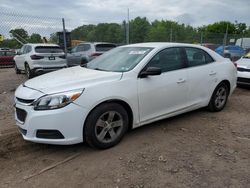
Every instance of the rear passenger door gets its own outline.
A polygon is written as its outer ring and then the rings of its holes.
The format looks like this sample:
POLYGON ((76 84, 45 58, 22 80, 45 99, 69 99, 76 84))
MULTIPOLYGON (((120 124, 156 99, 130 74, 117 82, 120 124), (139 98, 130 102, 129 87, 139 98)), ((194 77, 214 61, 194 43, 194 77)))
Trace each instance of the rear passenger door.
POLYGON ((188 105, 191 106, 198 107, 206 105, 210 99, 211 95, 211 90, 216 81, 217 75, 214 64, 215 64, 213 59, 208 53, 201 49, 197 48, 189 47, 185 47, 186 56, 186 60, 188 65, 187 73, 188 83, 188 105))

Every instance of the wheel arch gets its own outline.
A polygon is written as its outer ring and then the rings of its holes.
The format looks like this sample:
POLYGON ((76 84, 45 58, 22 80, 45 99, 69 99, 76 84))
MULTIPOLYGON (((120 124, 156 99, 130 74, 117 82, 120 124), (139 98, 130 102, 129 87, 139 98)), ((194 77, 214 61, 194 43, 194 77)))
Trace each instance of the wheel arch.
POLYGON ((87 116, 86 117, 83 128, 83 134, 84 132, 86 121, 89 116, 93 110, 100 106, 104 104, 111 103, 115 103, 119 104, 125 109, 128 114, 129 121, 128 130, 131 130, 133 128, 134 116, 131 106, 126 102, 124 100, 118 99, 108 99, 99 103, 93 108, 89 111, 87 116))
POLYGON ((231 85, 229 81, 225 79, 226 80, 222 80, 216 87, 222 83, 225 83, 228 89, 229 94, 231 91, 231 85))

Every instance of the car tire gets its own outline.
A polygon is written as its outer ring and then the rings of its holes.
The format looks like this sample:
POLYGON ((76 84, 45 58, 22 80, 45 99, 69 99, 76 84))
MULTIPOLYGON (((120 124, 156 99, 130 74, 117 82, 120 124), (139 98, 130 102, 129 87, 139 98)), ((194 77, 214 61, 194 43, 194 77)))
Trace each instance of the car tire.
POLYGON ((215 89, 210 100, 208 107, 209 111, 213 112, 217 112, 222 110, 225 106, 226 105, 229 93, 229 89, 227 85, 224 83, 220 83, 215 89))
POLYGON ((16 75, 17 74, 21 74, 21 70, 17 68, 17 67, 16 63, 14 66, 15 70, 16 75))
POLYGON ((119 143, 127 131, 128 127, 128 115, 126 111, 120 104, 114 103, 104 103, 94 109, 89 115, 86 120, 83 133, 84 140, 92 147, 100 149, 106 149, 111 147, 119 143))
POLYGON ((29 79, 34 77, 34 75, 28 64, 25 64, 25 71, 26 75, 29 79))

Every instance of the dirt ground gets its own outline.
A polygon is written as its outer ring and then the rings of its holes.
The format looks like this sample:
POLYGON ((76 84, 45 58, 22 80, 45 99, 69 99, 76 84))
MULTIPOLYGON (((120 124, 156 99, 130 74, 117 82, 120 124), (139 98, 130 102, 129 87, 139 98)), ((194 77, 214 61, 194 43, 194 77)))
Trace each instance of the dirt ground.
POLYGON ((13 69, 0 69, 0 187, 124 187, 203 187, 220 187, 245 188, 250 187, 250 89, 237 88, 230 98, 226 107, 221 113, 210 113, 203 109, 192 112, 176 117, 157 122, 129 132, 118 146, 102 151, 89 148, 86 144, 67 146, 56 146, 37 144, 26 142, 17 131, 13 115, 13 96, 15 88, 26 79, 23 75, 16 75, 13 69))

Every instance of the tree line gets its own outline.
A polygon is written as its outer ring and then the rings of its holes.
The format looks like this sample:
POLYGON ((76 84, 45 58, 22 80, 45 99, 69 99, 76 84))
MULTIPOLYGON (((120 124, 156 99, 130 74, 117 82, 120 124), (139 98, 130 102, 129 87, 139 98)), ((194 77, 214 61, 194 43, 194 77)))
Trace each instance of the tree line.
MULTIPOLYGON (((227 33, 228 39, 233 38, 250 37, 250 27, 243 23, 234 22, 234 23, 226 21, 216 22, 212 24, 196 27, 168 20, 156 20, 151 22, 145 17, 137 17, 129 21, 129 29, 130 43, 149 42, 180 42, 195 43, 206 42, 218 44, 222 44, 226 33, 227 33)), ((127 24, 125 20, 121 24, 115 23, 100 23, 96 25, 91 24, 87 25, 83 25, 76 28, 71 31, 71 40, 77 40, 95 42, 99 41, 116 43, 119 44, 126 44, 126 34, 127 24)), ((35 33, 29 35, 27 31, 21 28, 10 30, 10 34, 14 37, 24 39, 24 44, 26 40, 26 42, 35 43, 43 42, 41 34, 35 33)), ((0 46, 3 46, 13 48, 19 48, 20 44, 14 39, 8 39, 1 43, 0 42, 0 46)), ((56 43, 57 39, 56 33, 52 33, 48 41, 56 43)))
MULTIPOLYGON (((152 22, 149 22, 146 17, 137 17, 129 22, 129 29, 130 43, 147 42, 180 42, 199 43, 203 40, 202 42, 221 43, 227 31, 228 38, 233 38, 250 37, 250 28, 244 23, 239 23, 237 22, 233 23, 226 21, 216 22, 212 24, 206 25, 199 27, 193 27, 189 25, 182 24, 174 21, 166 20, 156 20, 152 22)), ((102 23, 95 25, 83 25, 78 27, 71 31, 71 38, 73 39, 85 41, 103 41, 107 42, 120 43, 124 44, 126 41, 126 23, 125 20, 122 24, 110 23, 102 23)))

